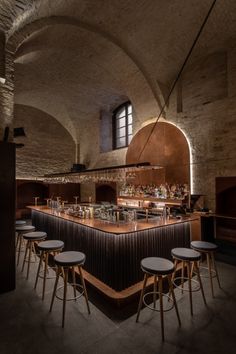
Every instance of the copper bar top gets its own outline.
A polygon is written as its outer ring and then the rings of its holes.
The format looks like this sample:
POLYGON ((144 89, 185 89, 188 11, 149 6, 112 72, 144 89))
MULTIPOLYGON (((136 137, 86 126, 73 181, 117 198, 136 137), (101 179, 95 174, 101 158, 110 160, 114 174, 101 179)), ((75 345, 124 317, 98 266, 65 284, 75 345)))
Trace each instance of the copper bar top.
POLYGON ((104 232, 117 234, 121 234, 133 232, 166 226, 178 224, 191 221, 199 219, 195 215, 187 216, 183 216, 179 219, 173 218, 165 218, 167 219, 160 218, 156 218, 148 221, 140 220, 129 222, 112 222, 104 220, 98 219, 81 219, 77 217, 66 214, 62 212, 58 212, 46 206, 27 206, 32 210, 40 212, 69 221, 99 230, 104 232))

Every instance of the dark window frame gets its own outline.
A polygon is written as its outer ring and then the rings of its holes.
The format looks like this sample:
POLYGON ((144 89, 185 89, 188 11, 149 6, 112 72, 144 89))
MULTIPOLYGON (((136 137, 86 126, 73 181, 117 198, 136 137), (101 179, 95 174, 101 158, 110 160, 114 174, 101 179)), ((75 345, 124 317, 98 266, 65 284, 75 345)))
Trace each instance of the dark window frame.
POLYGON ((130 135, 133 135, 133 132, 132 134, 128 134, 128 126, 133 126, 133 109, 132 105, 130 101, 128 101, 118 106, 113 112, 112 120, 113 144, 113 150, 115 150, 127 147, 129 146, 129 144, 128 140, 130 135), (117 147, 117 138, 116 134, 117 130, 121 129, 122 128, 117 128, 117 121, 122 118, 117 118, 117 114, 123 107, 125 110, 125 137, 125 145, 120 147, 117 147), (129 115, 128 112, 128 108, 131 104, 132 110, 132 124, 128 124, 128 119, 129 115))

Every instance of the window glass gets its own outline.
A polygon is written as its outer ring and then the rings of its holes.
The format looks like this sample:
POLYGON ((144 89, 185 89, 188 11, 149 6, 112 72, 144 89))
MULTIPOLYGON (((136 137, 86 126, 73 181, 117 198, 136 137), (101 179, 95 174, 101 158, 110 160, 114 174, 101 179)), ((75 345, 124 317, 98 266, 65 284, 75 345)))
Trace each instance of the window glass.
POLYGON ((125 117, 126 113, 125 115, 125 108, 120 109, 117 113, 117 118, 125 117))
POLYGON ((132 124, 132 114, 129 114, 128 117, 128 124, 132 124))
POLYGON ((124 127, 122 128, 117 130, 117 137, 125 137, 126 133, 126 128, 124 127))
POLYGON ((124 116, 123 118, 119 119, 117 119, 117 128, 125 127, 126 123, 126 120, 124 116))
POLYGON ((133 129, 132 126, 132 106, 130 102, 126 102, 117 108, 113 113, 113 148, 116 149, 128 146, 132 138, 133 129))
POLYGON ((118 138, 117 141, 117 148, 122 147, 124 147, 126 142, 126 141, 125 137, 121 137, 123 138, 118 138))

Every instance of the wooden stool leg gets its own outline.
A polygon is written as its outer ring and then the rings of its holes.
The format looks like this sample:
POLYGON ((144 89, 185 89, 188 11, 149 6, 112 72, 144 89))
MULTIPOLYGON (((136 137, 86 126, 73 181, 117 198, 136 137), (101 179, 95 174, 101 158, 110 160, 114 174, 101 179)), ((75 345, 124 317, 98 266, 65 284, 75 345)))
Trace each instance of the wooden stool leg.
POLYGON ((184 281, 184 277, 185 265, 185 261, 180 262, 182 263, 181 276, 181 290, 182 288, 181 293, 183 294, 184 281))
MULTIPOLYGON (((176 259, 174 259, 174 271, 171 276, 171 279, 172 283, 173 283, 175 276, 177 268, 178 260, 176 259)), ((171 291, 169 287, 169 294, 168 294, 170 298, 172 294, 171 295, 171 291)), ((167 300, 170 301, 170 299, 167 300)))
POLYGON ((190 308, 191 315, 193 315, 193 311, 192 296, 192 291, 191 276, 191 271, 190 267, 191 269, 190 262, 188 261, 186 262, 187 266, 188 278, 189 292, 190 308))
POLYGON ((174 259, 174 271, 172 275, 172 282, 174 280, 177 269, 178 260, 176 259, 174 259))
POLYGON ((156 308, 156 304, 157 292, 157 277, 158 276, 154 275, 154 292, 153 296, 154 308, 156 308))
POLYGON ((17 263, 17 267, 19 265, 20 253, 22 245, 22 235, 23 234, 19 233, 19 246, 18 250, 17 263))
POLYGON ((216 276, 218 284, 220 289, 222 289, 220 282, 217 268, 214 255, 214 252, 211 252, 211 255, 212 263, 214 267, 215 273, 216 271, 216 276))
POLYGON ((17 232, 16 233, 16 241, 15 248, 17 253, 17 249, 19 242, 19 234, 21 233, 17 232))
POLYGON ((171 279, 171 275, 168 275, 168 281, 169 287, 173 300, 175 309, 179 324, 179 326, 181 326, 181 322, 178 310, 176 299, 174 291, 173 286, 171 279))
POLYGON ((21 271, 23 272, 24 270, 24 268, 26 260, 29 247, 30 240, 29 242, 28 240, 26 246, 25 251, 24 258, 21 271))
POLYGON ((214 298, 213 282, 212 275, 211 262, 210 255, 207 251, 206 255, 207 257, 208 270, 210 281, 211 289, 212 297, 214 298))
POLYGON ((72 279, 73 283, 74 292, 75 302, 76 300, 76 283, 75 270, 73 265, 72 268, 72 277, 73 281, 72 279))
POLYGON ((65 268, 61 267, 61 272, 63 279, 65 278, 65 274, 64 269, 65 268))
POLYGON ((37 272, 36 278, 35 282, 34 289, 36 289, 38 281, 40 270, 42 263, 44 255, 44 251, 41 251, 40 259, 37 272))
POLYGON ((61 272, 61 267, 59 266, 58 265, 56 273, 56 277, 55 281, 54 288, 51 301, 49 312, 50 311, 51 313, 53 305, 56 292, 59 278, 59 276, 61 272))
POLYGON ((32 251, 33 241, 30 241, 29 244, 29 253, 28 260, 27 271, 27 275, 26 279, 28 279, 29 275, 29 271, 30 267, 31 257, 32 251))
POLYGON ((78 266, 78 268, 79 272, 82 285, 84 293, 85 298, 88 311, 89 315, 90 313, 90 309, 89 305, 87 292, 85 284, 83 275, 82 270, 80 266, 78 266))
POLYGON ((194 262, 192 262, 191 267, 191 279, 193 277, 194 267, 194 262))
POLYGON ((195 260, 194 264, 196 271, 198 279, 199 282, 202 295, 205 305, 206 305, 206 301, 204 292, 202 283, 200 274, 198 264, 197 260, 196 262, 195 260))
POLYGON ((47 252, 45 252, 45 258, 44 269, 43 284, 42 299, 43 301, 44 299, 45 292, 46 280, 48 268, 48 257, 49 253, 47 252))
POLYGON ((37 256, 35 246, 35 242, 33 242, 32 246, 32 250, 34 254, 35 262, 37 261, 37 256))
POLYGON ((145 272, 144 277, 142 291, 141 291, 139 303, 138 308, 137 316, 136 318, 136 322, 138 322, 139 317, 141 308, 142 306, 143 301, 143 297, 145 290, 148 277, 148 276, 145 272))
POLYGON ((163 289, 162 280, 162 276, 158 276, 158 285, 159 293, 160 309, 161 326, 162 334, 162 341, 164 341, 164 320, 163 303, 163 293, 162 295, 163 289))
POLYGON ((66 305, 67 291, 68 274, 68 269, 69 268, 65 267, 64 272, 65 275, 64 280, 64 288, 63 303, 63 307, 62 324, 62 328, 64 328, 65 318, 66 305))

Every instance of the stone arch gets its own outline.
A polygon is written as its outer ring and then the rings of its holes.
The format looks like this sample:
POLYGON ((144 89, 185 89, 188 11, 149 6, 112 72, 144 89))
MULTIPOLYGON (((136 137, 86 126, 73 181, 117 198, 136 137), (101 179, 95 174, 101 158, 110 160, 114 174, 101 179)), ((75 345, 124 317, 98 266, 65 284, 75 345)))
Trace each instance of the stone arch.
POLYGON ((15 104, 14 111, 13 127, 19 127, 19 124, 25 128, 26 137, 21 137, 15 138, 15 142, 24 144, 24 148, 17 149, 16 154, 16 175, 18 179, 27 179, 42 176, 46 174, 64 171, 69 171, 74 162, 75 154, 75 143, 68 131, 52 116, 34 107, 23 105, 15 104))
POLYGON ((84 22, 71 17, 65 16, 52 16, 38 19, 26 25, 12 34, 8 39, 6 47, 8 52, 15 54, 20 45, 34 32, 38 31, 45 27, 50 26, 62 24, 76 26, 84 29, 91 32, 98 34, 120 48, 131 60, 137 67, 147 83, 154 98, 159 108, 160 109, 164 102, 163 93, 158 81, 155 88, 152 82, 147 71, 137 57, 130 52, 129 48, 124 46, 120 41, 111 34, 101 30, 95 26, 90 25, 84 22))

